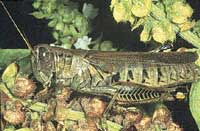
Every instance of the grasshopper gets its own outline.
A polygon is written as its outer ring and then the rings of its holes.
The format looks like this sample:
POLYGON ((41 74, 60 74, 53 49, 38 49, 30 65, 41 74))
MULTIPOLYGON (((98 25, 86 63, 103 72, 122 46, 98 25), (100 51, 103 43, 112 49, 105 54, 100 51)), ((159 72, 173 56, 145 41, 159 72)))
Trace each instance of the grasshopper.
POLYGON ((139 52, 141 53, 133 52, 121 52, 97 51, 75 50, 69 50, 56 47, 51 47, 47 45, 40 45, 35 47, 36 59, 32 56, 33 71, 37 79, 43 83, 49 84, 54 77, 56 82, 55 83, 69 86, 73 90, 81 93, 85 93, 95 95, 112 97, 116 95, 115 100, 127 102, 134 104, 139 103, 139 104, 153 102, 160 100, 173 100, 171 95, 167 94, 174 92, 179 86, 184 87, 181 85, 198 80, 200 75, 199 67, 194 64, 194 63, 198 57, 196 53, 188 52, 161 52, 157 53, 139 52), (138 97, 134 96, 138 95, 138 97))
POLYGON ((200 79, 200 68, 194 64, 198 57, 196 53, 188 52, 122 52, 82 50, 64 49, 47 45, 37 45, 33 50, 17 26, 2 2, 0 1, 4 8, 27 45, 32 51, 32 68, 36 79, 45 85, 51 85, 52 80, 57 84, 62 84, 79 93, 109 97, 113 100, 115 100, 122 104, 140 104, 159 101, 161 100, 167 101, 174 100, 172 95, 176 90, 178 88, 183 86, 184 84, 193 82, 200 79))

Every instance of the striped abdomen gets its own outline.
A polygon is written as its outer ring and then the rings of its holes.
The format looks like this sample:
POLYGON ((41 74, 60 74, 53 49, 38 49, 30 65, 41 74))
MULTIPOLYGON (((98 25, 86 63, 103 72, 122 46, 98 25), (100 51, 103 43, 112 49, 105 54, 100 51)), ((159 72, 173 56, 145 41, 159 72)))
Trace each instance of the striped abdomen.
POLYGON ((150 65, 146 66, 142 64, 138 64, 131 66, 123 68, 113 77, 118 78, 118 81, 127 81, 138 84, 144 85, 150 87, 161 87, 178 85, 179 84, 192 82, 199 79, 200 77, 200 70, 198 66, 197 67, 194 63, 191 63, 187 64, 167 65, 150 65))
POLYGON ((98 69, 108 73, 112 74, 112 83, 119 82, 125 82, 129 81, 135 84, 139 84, 144 86, 156 88, 161 87, 169 87, 174 86, 185 83, 189 83, 194 81, 200 79, 200 68, 193 63, 197 60, 198 56, 196 53, 188 52, 160 52, 156 53, 150 52, 152 53, 144 52, 118 52, 120 53, 112 52, 99 52, 88 55, 88 58, 92 64, 99 68, 98 69))

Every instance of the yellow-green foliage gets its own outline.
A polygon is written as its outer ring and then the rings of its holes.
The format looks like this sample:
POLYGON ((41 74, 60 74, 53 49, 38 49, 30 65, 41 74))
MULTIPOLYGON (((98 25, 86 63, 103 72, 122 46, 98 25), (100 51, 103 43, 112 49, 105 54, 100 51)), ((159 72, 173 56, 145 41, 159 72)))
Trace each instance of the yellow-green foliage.
POLYGON ((130 22, 132 29, 134 29, 142 25, 143 29, 140 35, 140 40, 144 42, 148 42, 152 39, 159 43, 164 43, 168 41, 170 42, 174 42, 177 33, 191 29, 195 24, 195 22, 194 21, 190 21, 190 19, 193 13, 192 7, 188 4, 187 4, 185 0, 159 0, 155 1, 149 0, 112 0, 111 3, 111 9, 113 12, 113 16, 117 23, 118 22, 130 22))
POLYGON ((196 122, 196 125, 197 123, 199 130, 200 128, 200 81, 196 81, 198 82, 193 83, 192 86, 190 93, 190 94, 189 100, 190 110, 196 122))

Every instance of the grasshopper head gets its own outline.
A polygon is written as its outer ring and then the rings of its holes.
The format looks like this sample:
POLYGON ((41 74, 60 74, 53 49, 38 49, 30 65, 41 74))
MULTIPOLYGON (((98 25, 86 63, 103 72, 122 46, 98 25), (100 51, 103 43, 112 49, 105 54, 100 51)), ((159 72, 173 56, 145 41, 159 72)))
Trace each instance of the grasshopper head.
POLYGON ((35 47, 35 56, 32 56, 32 66, 33 72, 37 80, 44 84, 45 85, 46 85, 50 84, 51 80, 51 79, 53 76, 54 66, 53 53, 49 51, 49 50, 48 46, 42 46, 44 45, 35 47))

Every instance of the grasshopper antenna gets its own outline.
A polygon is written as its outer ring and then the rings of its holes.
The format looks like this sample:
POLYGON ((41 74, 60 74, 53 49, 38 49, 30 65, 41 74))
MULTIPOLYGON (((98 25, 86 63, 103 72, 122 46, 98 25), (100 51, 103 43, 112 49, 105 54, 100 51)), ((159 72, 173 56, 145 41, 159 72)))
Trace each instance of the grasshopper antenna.
POLYGON ((25 37, 21 31, 18 27, 14 20, 13 19, 11 15, 2 1, 0 0, 0 2, 2 5, 7 14, 14 25, 20 35, 26 44, 28 48, 29 49, 30 49, 33 55, 36 56, 36 55, 31 45, 25 37))

